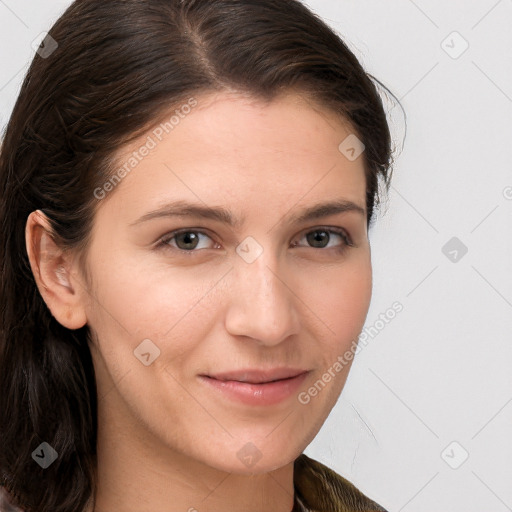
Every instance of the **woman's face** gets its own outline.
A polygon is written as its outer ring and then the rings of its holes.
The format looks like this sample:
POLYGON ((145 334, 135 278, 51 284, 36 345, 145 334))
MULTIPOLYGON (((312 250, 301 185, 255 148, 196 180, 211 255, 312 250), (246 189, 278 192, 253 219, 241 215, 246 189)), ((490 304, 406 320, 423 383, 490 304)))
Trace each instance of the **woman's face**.
POLYGON ((352 358, 344 357, 363 327, 371 295, 370 249, 367 237, 363 156, 351 150, 351 132, 333 114, 290 94, 267 105, 232 92, 198 98, 195 107, 181 109, 178 123, 157 126, 117 155, 119 169, 126 165, 121 182, 102 187, 87 257, 87 268, 91 277, 84 307, 92 334, 92 352, 97 376, 100 426, 103 414, 115 421, 120 434, 143 441, 162 454, 168 451, 226 471, 244 473, 269 471, 295 459, 313 439, 336 402, 346 380, 352 358), (263 382, 284 375, 271 372, 285 368, 294 374, 306 372, 301 378, 269 384, 244 384, 239 381, 263 382), (245 370, 257 370, 271 374, 244 374, 245 370), (319 207, 336 202, 340 208, 319 207), (220 384, 222 379, 238 381, 220 384))

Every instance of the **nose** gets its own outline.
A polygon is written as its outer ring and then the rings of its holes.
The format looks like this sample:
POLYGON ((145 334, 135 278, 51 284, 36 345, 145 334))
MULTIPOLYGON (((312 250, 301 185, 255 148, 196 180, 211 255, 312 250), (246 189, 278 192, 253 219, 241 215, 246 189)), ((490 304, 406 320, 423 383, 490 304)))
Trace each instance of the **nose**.
POLYGON ((236 259, 234 270, 231 274, 232 281, 230 287, 230 301, 226 316, 226 330, 234 336, 243 336, 253 338, 263 345, 272 346, 278 344, 290 336, 299 332, 299 319, 296 305, 300 301, 294 288, 286 281, 284 272, 279 270, 274 258, 268 255, 269 251, 264 251, 254 262, 248 263, 241 258, 236 259))

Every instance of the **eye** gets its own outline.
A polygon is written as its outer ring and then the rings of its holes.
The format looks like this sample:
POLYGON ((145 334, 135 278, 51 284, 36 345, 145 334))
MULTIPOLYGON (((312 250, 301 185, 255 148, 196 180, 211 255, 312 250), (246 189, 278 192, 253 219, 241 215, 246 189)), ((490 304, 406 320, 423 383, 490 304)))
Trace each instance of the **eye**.
MULTIPOLYGON (((172 232, 161 238, 156 247, 164 249, 175 250, 192 255, 198 251, 194 249, 200 249, 217 248, 218 246, 209 235, 201 231, 188 228, 172 232), (210 239, 210 245, 207 244, 210 239), (210 246, 212 242, 214 247, 210 246)), ((345 230, 339 229, 319 227, 319 228, 305 232, 300 240, 305 239, 312 249, 337 249, 341 251, 354 245, 345 230), (337 239, 341 240, 341 244, 328 244, 337 239)), ((298 242, 294 242, 290 245, 295 248, 300 246, 298 242)))
POLYGON ((201 247, 201 237, 212 240, 211 238, 203 232, 189 229, 184 229, 170 233, 164 237, 158 242, 157 247, 180 250, 184 252, 197 252, 193 249, 208 249, 208 245, 201 247))
MULTIPOLYGON (((306 232, 301 239, 306 238, 308 244, 313 248, 319 249, 332 248, 337 248, 342 250, 353 245, 348 233, 341 229, 326 228, 320 227, 306 232), (334 239, 341 239, 342 243, 329 246, 329 243, 334 239)), ((291 245, 296 248, 299 244, 295 242, 291 245)))

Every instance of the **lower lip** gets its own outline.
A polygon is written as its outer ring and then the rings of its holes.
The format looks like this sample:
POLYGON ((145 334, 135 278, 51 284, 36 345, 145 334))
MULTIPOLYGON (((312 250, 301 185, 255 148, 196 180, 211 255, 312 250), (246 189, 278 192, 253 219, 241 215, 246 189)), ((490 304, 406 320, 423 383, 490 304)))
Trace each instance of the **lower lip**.
POLYGON ((310 372, 306 372, 295 377, 262 384, 253 384, 236 381, 223 381, 202 375, 198 377, 208 385, 232 399, 237 400, 245 404, 254 406, 259 405, 273 405, 281 402, 288 398, 296 392, 310 372))

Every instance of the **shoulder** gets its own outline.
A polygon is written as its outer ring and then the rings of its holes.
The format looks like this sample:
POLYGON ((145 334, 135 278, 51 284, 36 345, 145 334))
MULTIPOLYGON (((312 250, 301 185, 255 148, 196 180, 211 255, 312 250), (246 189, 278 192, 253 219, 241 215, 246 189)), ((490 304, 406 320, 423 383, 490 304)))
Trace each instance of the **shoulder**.
POLYGON ((294 462, 294 484, 297 500, 304 510, 308 512, 387 512, 385 509, 369 498, 356 488, 352 483, 323 464, 302 453, 294 462))

